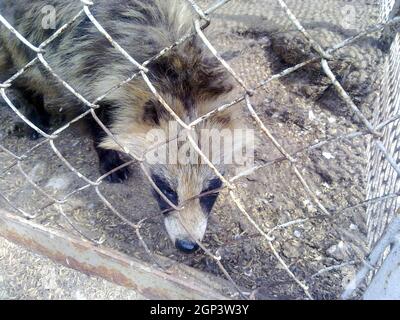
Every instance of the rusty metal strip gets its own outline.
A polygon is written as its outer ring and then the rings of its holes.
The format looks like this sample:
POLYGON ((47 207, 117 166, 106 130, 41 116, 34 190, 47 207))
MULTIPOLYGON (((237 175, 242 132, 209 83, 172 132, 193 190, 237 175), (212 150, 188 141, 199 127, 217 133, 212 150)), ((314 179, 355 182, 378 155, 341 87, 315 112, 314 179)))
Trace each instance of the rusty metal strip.
POLYGON ((98 276, 119 285, 132 289, 148 299, 229 299, 230 285, 224 280, 209 274, 204 273, 183 265, 176 263, 165 272, 149 264, 110 249, 97 246, 88 241, 79 239, 58 230, 47 228, 0 209, 0 236, 5 238, 28 249, 45 256, 56 262, 68 267, 90 275, 98 276))

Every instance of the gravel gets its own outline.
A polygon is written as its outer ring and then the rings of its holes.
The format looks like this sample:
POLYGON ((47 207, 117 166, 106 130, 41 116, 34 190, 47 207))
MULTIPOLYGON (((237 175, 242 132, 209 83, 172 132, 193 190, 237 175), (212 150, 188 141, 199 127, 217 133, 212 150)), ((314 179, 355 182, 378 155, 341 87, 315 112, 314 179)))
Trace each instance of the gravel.
POLYGON ((33 253, 0 237, 0 300, 8 299, 29 300, 49 300, 47 299, 60 300, 68 299, 77 300, 101 300, 105 299, 120 300, 135 300, 142 299, 140 295, 133 291, 116 285, 100 278, 92 277, 57 264, 48 259, 33 253))

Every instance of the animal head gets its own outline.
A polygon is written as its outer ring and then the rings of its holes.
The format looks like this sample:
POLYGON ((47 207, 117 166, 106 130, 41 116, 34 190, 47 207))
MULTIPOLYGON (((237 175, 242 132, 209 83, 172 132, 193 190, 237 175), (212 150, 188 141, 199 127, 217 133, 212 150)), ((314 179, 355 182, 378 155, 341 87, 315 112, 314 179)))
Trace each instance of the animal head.
MULTIPOLYGON (((159 100, 150 91, 143 82, 137 81, 128 85, 115 103, 121 105, 116 110, 111 131, 119 143, 128 148, 130 152, 145 160, 145 166, 154 183, 164 196, 155 190, 154 195, 165 218, 166 230, 178 249, 185 252, 194 252, 198 247, 198 242, 202 241, 206 230, 208 218, 218 196, 218 191, 222 186, 221 177, 206 162, 198 151, 202 152, 222 175, 233 165, 246 165, 253 155, 254 143, 252 132, 244 127, 239 105, 228 108, 221 112, 216 112, 189 131, 182 127, 159 100), (180 209, 174 211, 166 199, 180 209)), ((150 78, 164 101, 182 121, 188 124, 209 113, 230 100, 233 86, 225 72, 215 60, 196 56, 199 52, 193 52, 187 57, 188 52, 169 56, 152 66, 150 78)), ((122 151, 112 138, 108 137, 102 143, 101 147, 122 151)), ((186 50, 196 50, 190 47, 186 50)))

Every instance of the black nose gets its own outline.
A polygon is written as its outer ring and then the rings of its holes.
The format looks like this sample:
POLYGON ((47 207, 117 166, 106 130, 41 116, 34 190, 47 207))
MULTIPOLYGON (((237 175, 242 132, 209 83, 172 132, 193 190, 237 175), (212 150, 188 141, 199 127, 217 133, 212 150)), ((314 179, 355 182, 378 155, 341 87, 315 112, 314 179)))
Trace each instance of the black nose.
POLYGON ((185 240, 181 240, 177 239, 175 242, 175 244, 176 248, 185 253, 192 253, 196 251, 199 247, 197 243, 191 241, 185 240))

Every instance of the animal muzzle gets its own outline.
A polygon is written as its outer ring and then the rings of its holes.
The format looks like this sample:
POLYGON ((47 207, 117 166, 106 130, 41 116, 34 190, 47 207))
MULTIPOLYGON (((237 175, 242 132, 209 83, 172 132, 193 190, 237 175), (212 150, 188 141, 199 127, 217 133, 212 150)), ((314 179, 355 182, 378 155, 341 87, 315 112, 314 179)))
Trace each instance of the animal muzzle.
POLYGON ((183 210, 179 212, 173 212, 164 219, 166 229, 172 241, 177 249, 185 253, 192 253, 196 251, 199 247, 198 242, 201 242, 204 236, 207 226, 207 217, 200 211, 183 210))

